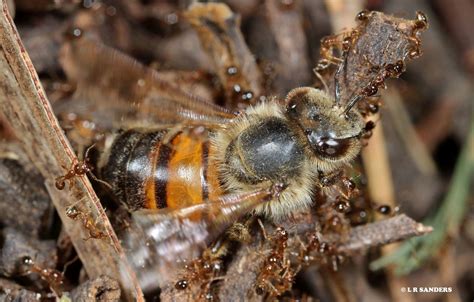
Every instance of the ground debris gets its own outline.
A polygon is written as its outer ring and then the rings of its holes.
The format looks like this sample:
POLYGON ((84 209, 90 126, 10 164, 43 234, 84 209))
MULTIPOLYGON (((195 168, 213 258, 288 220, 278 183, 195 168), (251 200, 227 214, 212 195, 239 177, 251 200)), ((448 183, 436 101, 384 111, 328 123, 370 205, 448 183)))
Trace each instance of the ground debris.
POLYGON ((120 301, 121 290, 117 281, 110 277, 104 275, 87 281, 80 285, 70 293, 71 301, 86 302, 109 302, 120 301))

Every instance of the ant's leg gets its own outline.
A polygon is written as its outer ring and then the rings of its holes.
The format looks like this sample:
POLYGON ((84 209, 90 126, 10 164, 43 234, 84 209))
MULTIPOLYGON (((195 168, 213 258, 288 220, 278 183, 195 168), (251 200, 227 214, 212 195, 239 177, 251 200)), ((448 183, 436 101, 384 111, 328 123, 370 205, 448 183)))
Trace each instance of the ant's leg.
POLYGON ((318 71, 321 71, 328 67, 331 64, 339 64, 340 59, 334 56, 334 49, 342 49, 342 38, 344 33, 339 34, 327 36, 321 39, 320 58, 317 67, 316 67, 318 71), (318 69, 318 65, 320 68, 322 69, 318 69))
POLYGON ((89 174, 91 178, 95 181, 100 183, 107 187, 107 188, 111 190, 113 189, 111 185, 107 182, 96 177, 92 172, 93 171, 88 171, 90 172, 89 174))

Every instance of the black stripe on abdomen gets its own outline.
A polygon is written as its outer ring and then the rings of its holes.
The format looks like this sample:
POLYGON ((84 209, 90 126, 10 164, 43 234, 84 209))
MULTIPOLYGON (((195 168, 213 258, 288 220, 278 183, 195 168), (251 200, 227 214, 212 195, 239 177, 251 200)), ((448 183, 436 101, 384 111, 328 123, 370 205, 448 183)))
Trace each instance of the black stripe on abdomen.
POLYGON ((135 145, 129 158, 127 164, 126 173, 126 177, 124 180, 124 190, 127 203, 131 209, 147 208, 146 199, 145 184, 153 175, 153 169, 150 154, 157 144, 159 144, 163 136, 163 131, 158 132, 140 133, 140 138, 135 145))
POLYGON ((158 156, 154 173, 155 189, 155 201, 158 208, 164 208, 168 207, 167 200, 167 187, 169 175, 168 166, 172 153, 172 148, 166 144, 161 143, 158 152, 158 156))
POLYGON ((202 178, 203 178, 201 182, 202 184, 202 200, 205 201, 209 198, 209 194, 208 175, 208 170, 209 150, 209 143, 207 140, 202 143, 202 178))
POLYGON ((127 205, 130 209, 133 206, 128 203, 125 192, 126 188, 127 168, 129 160, 138 141, 140 140, 141 134, 135 131, 129 130, 118 134, 113 143, 105 166, 101 167, 100 175, 102 179, 111 185, 115 199, 120 202, 127 205))

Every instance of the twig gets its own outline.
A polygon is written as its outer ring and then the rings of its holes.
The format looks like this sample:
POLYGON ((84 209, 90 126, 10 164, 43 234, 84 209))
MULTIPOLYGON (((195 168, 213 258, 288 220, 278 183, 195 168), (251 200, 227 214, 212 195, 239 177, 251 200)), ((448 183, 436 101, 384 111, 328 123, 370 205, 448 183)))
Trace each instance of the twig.
POLYGON ((283 1, 266 0, 263 5, 269 28, 274 37, 277 50, 277 59, 275 67, 276 77, 273 84, 274 92, 284 96, 292 88, 309 84, 311 77, 310 69, 311 63, 308 59, 308 54, 307 37, 305 36, 301 1, 291 1, 287 8, 284 7, 283 1))
POLYGON ((229 8, 226 4, 220 3, 195 3, 185 13, 186 18, 193 26, 197 32, 201 41, 203 47, 214 63, 214 70, 218 76, 226 94, 228 107, 237 107, 239 103, 243 104, 256 103, 256 99, 262 92, 262 76, 253 56, 248 48, 240 29, 240 18, 234 13, 229 8))
MULTIPOLYGON (((396 207, 395 199, 395 195, 388 157, 381 122, 379 122, 367 147, 361 152, 368 181, 368 188, 371 199, 378 203, 382 203, 390 205, 392 209, 396 207)), ((414 301, 413 297, 409 293, 400 293, 400 288, 405 287, 406 280, 394 276, 394 267, 387 267, 387 275, 391 296, 396 301, 403 301, 407 302, 414 301)), ((387 255, 394 251, 398 245, 382 246, 382 255, 387 255)), ((378 120, 378 116, 373 118, 378 120)))
MULTIPOLYGON (((263 298, 255 294, 255 286, 256 280, 264 260, 262 256, 263 251, 267 251, 271 250, 272 241, 260 238, 260 240, 256 240, 249 246, 245 246, 238 251, 230 264, 224 279, 225 281, 220 284, 217 295, 224 301, 259 301, 263 298)), ((349 255, 360 252, 370 248, 405 239, 414 236, 420 236, 430 232, 432 229, 421 224, 402 214, 391 218, 374 223, 353 228, 347 237, 347 241, 338 247, 338 252, 349 255)), ((176 290, 172 284, 163 289, 161 297, 162 301, 185 301, 192 300, 201 293, 201 288, 196 284, 192 284, 189 289, 184 291, 176 290)), ((300 251, 301 245, 297 235, 304 235, 309 230, 316 227, 303 221, 297 224, 287 226, 284 228, 296 230, 298 234, 291 236, 288 242, 288 255, 296 254, 300 251)), ((331 237, 333 238, 321 238, 321 240, 331 242, 340 242, 341 238, 331 237)))
MULTIPOLYGON (((393 208, 395 205, 395 197, 389 164, 385 147, 382 129, 382 123, 379 122, 375 130, 368 147, 363 150, 362 155, 369 186, 369 194, 373 200, 390 204, 393 208)), ((348 16, 355 16, 363 6, 361 1, 326 1, 331 15, 334 29, 339 31, 345 28, 350 28, 354 25, 354 21, 353 17, 349 18, 348 16), (342 14, 345 18, 339 18, 342 14)), ((364 43, 364 39, 360 39, 355 47, 360 51, 369 55, 365 58, 370 60, 375 59, 371 54, 373 52, 377 54, 377 59, 373 62, 383 62, 393 58, 404 59, 400 52, 407 45, 407 40, 400 36, 398 32, 393 31, 389 35, 393 35, 398 44, 398 51, 394 50, 394 45, 387 44, 387 51, 382 52, 383 56, 377 51, 375 46, 373 51, 364 43)), ((403 285, 404 280, 393 278, 390 268, 388 274, 388 279, 391 295, 394 300, 401 301, 412 301, 410 294, 400 295, 400 289, 403 285)), ((346 80, 344 84, 349 88, 347 91, 357 91, 353 87, 363 84, 364 78, 355 76, 350 80, 346 80)), ((354 66, 365 66, 359 62, 363 55, 352 55, 354 66)), ((357 69, 353 70, 350 57, 348 60, 347 68, 351 74, 357 74, 357 69)), ((385 254, 394 246, 387 246, 382 249, 382 253, 385 254)), ((381 34, 374 31, 374 35, 381 34)))
POLYGON ((65 173, 61 165, 69 166, 76 158, 53 113, 32 63, 19 37, 15 25, 8 12, 6 2, 2 0, 0 4, 2 10, 0 20, 0 40, 1 44, 0 65, 2 72, 0 91, 0 101, 2 112, 19 139, 30 159, 46 180, 46 185, 52 196, 53 202, 89 276, 93 278, 105 274, 118 278, 122 287, 127 289, 125 296, 126 300, 141 300, 141 292, 134 274, 128 265, 120 244, 95 193, 86 177, 79 177, 75 179, 71 192, 57 190, 53 184, 55 178, 65 173), (69 204, 81 201, 90 209, 93 216, 100 219, 108 236, 110 243, 105 240, 82 240, 89 236, 83 227, 67 217, 64 211, 69 204))
MULTIPOLYGON (((403 240, 410 237, 422 235, 431 231, 431 227, 426 227, 419 223, 404 215, 400 215, 395 217, 367 225, 353 228, 348 236, 347 241, 338 247, 338 251, 342 253, 349 254, 358 253, 371 247, 374 247, 393 242, 403 240)), ((270 250, 272 242, 267 240, 263 245, 259 241, 247 248, 242 248, 237 254, 229 268, 226 275, 226 279, 219 291, 219 295, 224 301, 224 298, 233 301, 240 301, 246 299, 254 300, 258 298, 254 291, 255 282, 263 260, 261 253, 266 250, 270 250)), ((292 236, 288 243, 288 254, 297 253, 301 246, 296 236, 292 236)), ((311 227, 304 223, 304 225, 297 225, 293 227, 287 227, 287 229, 296 229, 299 233, 303 234, 311 227)), ((327 238, 330 241, 338 242, 341 238, 327 238)), ((327 239, 322 237, 323 241, 327 239)))
POLYGON ((347 252, 348 251, 354 252, 358 250, 367 249, 370 247, 383 245, 402 240, 415 236, 420 236, 428 233, 432 231, 432 228, 419 223, 403 214, 391 218, 353 228, 350 234, 349 240, 339 247, 339 250, 347 252))
POLYGON ((377 115, 372 118, 379 121, 367 146, 362 151, 362 156, 367 179, 368 179, 368 190, 371 198, 375 203, 387 204, 391 206, 392 208, 396 206, 395 201, 395 197, 391 172, 390 169, 390 165, 386 149, 385 141, 383 133, 383 126, 379 115, 377 115))
POLYGON ((411 121, 407 110, 404 105, 399 92, 392 88, 387 91, 384 95, 384 99, 389 112, 391 115, 394 122, 394 125, 401 139, 404 143, 405 147, 419 171, 425 175, 429 176, 433 176, 437 174, 437 169, 434 161, 427 149, 418 136, 411 121))
POLYGON ((431 258, 439 249, 445 241, 448 236, 455 237, 457 236, 461 222, 466 212, 470 183, 473 176, 474 166, 474 118, 470 128, 470 133, 467 139, 461 155, 458 160, 453 178, 448 192, 441 206, 437 211, 434 217, 427 219, 426 223, 434 226, 434 231, 426 237, 413 239, 405 243, 394 253, 383 258, 379 259, 371 264, 371 269, 378 269, 389 264, 397 264, 397 274, 407 274, 420 266, 425 261, 431 258), (417 255, 414 258, 413 254, 417 255))
MULTIPOLYGON (((438 255, 439 270, 438 274, 441 281, 444 286, 448 286, 454 288, 457 282, 456 267, 456 259, 455 253, 456 249, 454 244, 447 244, 438 255)), ((454 290, 451 294, 446 297, 446 302, 461 302, 462 300, 460 296, 459 291, 454 290)))

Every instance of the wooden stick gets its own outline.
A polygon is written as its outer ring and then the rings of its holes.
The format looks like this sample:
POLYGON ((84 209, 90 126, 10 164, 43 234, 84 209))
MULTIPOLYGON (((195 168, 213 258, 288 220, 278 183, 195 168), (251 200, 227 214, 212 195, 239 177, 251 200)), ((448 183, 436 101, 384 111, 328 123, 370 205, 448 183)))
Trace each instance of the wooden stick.
MULTIPOLYGON (((369 146, 363 150, 362 155, 368 183, 369 194, 374 201, 389 204, 394 208, 395 197, 391 175, 390 166, 385 148, 385 143, 382 130, 382 122, 379 121, 372 137, 369 142, 369 146)), ((326 0, 332 23, 334 32, 339 32, 345 29, 353 27, 355 23, 354 17, 363 9, 363 5, 362 1, 354 1, 340 0, 334 1, 326 0)), ((409 293, 401 294, 400 289, 404 286, 405 280, 394 277, 392 268, 388 268, 388 282, 392 298, 397 301, 411 302, 413 299, 409 293)), ((382 253, 386 254, 396 246, 392 244, 382 248, 382 253)), ((378 116, 373 118, 378 121, 378 116)))
POLYGON ((32 162, 46 180, 46 185, 65 228, 90 278, 95 278, 101 275, 108 275, 118 280, 125 294, 122 299, 129 301, 143 301, 142 293, 134 273, 127 262, 126 257, 105 213, 88 179, 84 176, 75 178, 72 187, 60 192, 54 186, 54 179, 64 174, 63 166, 69 167, 76 157, 61 129, 39 80, 38 76, 21 41, 14 23, 9 13, 5 0, 0 0, 1 13, 0 20, 0 71, 0 103, 1 113, 9 123, 32 162), (67 217, 65 211, 68 205, 79 203, 88 209, 95 220, 99 220, 108 236, 107 240, 82 240, 89 236, 81 224, 67 217))

